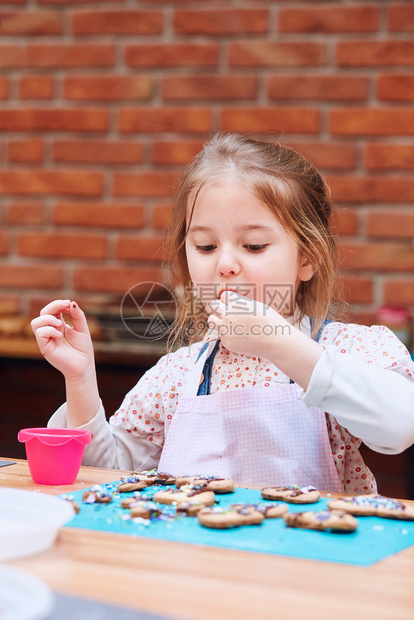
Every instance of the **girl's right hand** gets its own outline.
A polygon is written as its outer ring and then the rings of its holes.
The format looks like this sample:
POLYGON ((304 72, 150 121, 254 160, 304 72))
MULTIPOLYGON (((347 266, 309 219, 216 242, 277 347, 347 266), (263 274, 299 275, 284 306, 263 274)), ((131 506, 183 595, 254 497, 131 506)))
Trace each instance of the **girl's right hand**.
POLYGON ((39 317, 32 320, 31 325, 41 352, 47 361, 63 373, 66 379, 74 379, 83 377, 91 368, 94 364, 94 355, 93 346, 85 315, 76 303, 70 300, 55 300, 42 309, 39 317), (71 317, 73 326, 66 324, 63 318, 63 313, 69 313, 71 317))

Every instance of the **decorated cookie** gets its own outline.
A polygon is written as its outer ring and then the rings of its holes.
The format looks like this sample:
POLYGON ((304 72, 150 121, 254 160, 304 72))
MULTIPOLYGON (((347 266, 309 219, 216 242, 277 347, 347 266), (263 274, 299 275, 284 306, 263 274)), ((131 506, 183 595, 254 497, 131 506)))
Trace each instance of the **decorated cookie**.
POLYGON ((329 509, 333 510, 337 509, 342 510, 353 515, 362 516, 376 516, 385 518, 407 520, 414 520, 414 506, 407 503, 383 496, 374 494, 368 495, 361 495, 350 497, 345 497, 335 500, 330 500, 327 505, 329 509))
POLYGON ((197 517, 202 526, 215 529, 225 529, 247 525, 257 525, 262 523, 265 518, 263 512, 256 510, 253 505, 247 505, 241 504, 224 508, 218 507, 204 508, 198 512, 197 517))
POLYGON ((183 502, 187 502, 193 504, 202 504, 205 506, 211 506, 215 501, 215 496, 213 492, 206 489, 205 486, 200 486, 189 484, 190 485, 185 485, 179 489, 175 488, 171 489, 162 490, 156 493, 153 497, 154 501, 164 504, 175 504, 179 505, 183 502))
POLYGON ((160 472, 156 469, 139 472, 134 472, 130 475, 137 477, 138 479, 147 483, 147 486, 156 485, 173 485, 176 481, 176 477, 164 472, 160 472))
POLYGON ((300 512, 288 513, 283 517, 286 523, 289 527, 318 530, 327 530, 349 532, 355 531, 357 524, 357 520, 351 515, 343 511, 337 510, 324 510, 315 512, 300 512))
POLYGON ((229 507, 232 508, 238 509, 243 508, 250 508, 260 512, 264 515, 265 518, 279 518, 283 516, 288 512, 288 508, 286 504, 276 503, 269 503, 271 504, 263 503, 257 503, 255 504, 234 504, 229 507))
POLYGON ((137 491, 147 487, 148 483, 140 478, 134 474, 129 475, 129 476, 121 478, 120 483, 118 487, 118 493, 124 493, 128 492, 137 491))
POLYGON ((201 485, 218 494, 232 493, 235 489, 233 481, 229 479, 212 476, 181 476, 176 478, 175 485, 178 489, 184 485, 189 484, 201 485))
POLYGON ((140 518, 149 519, 160 516, 162 513, 160 507, 152 501, 146 501, 138 500, 131 504, 130 507, 131 518, 140 518))
POLYGON ((71 504, 74 509, 76 514, 77 514, 81 511, 80 510, 78 503, 74 501, 73 496, 74 495, 62 495, 61 498, 67 501, 71 504))
POLYGON ((130 505, 138 501, 148 501, 148 496, 144 495, 143 495, 139 492, 135 492, 133 496, 125 497, 127 498, 122 499, 121 503, 121 507, 124 508, 130 508, 130 505))
POLYGON ((204 509, 207 506, 203 503, 195 501, 195 502, 184 501, 177 504, 176 509, 176 514, 182 516, 196 516, 200 510, 204 509))
POLYGON ((99 485, 94 485, 91 489, 87 490, 83 493, 82 499, 84 503, 92 504, 93 503, 97 503, 108 504, 112 502, 112 494, 111 494, 104 490, 104 488, 99 485))
POLYGON ((301 487, 296 485, 287 486, 267 487, 262 489, 261 494, 264 499, 275 500, 282 500, 289 503, 300 504, 305 504, 314 503, 318 501, 320 497, 319 491, 314 486, 305 486, 301 487))

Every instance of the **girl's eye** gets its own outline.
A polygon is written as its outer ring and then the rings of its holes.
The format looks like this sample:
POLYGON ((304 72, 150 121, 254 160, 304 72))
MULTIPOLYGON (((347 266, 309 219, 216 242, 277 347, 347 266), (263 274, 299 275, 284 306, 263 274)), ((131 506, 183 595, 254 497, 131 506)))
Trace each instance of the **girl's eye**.
POLYGON ((253 252, 260 252, 264 250, 269 244, 257 244, 259 245, 253 244, 249 244, 244 246, 246 248, 250 251, 253 252))
POLYGON ((216 246, 212 245, 206 245, 204 246, 196 246, 197 251, 201 252, 202 253, 208 253, 214 250, 216 246))

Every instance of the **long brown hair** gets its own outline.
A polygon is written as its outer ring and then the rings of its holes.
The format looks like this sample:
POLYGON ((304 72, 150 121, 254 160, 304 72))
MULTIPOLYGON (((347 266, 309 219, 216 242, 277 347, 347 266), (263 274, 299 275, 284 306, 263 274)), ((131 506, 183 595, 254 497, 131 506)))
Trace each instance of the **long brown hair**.
POLYGON ((188 165, 181 180, 174 202, 172 216, 167 232, 167 246, 172 274, 178 286, 178 306, 175 324, 169 340, 172 345, 190 344, 202 338, 205 332, 207 315, 202 304, 195 297, 191 284, 186 255, 185 242, 188 225, 186 221, 187 207, 191 202, 191 215, 198 195, 202 187, 230 177, 240 183, 275 214, 287 232, 295 241, 301 254, 315 266, 316 270, 311 279, 300 283, 295 300, 299 322, 306 314, 313 317, 313 335, 317 332, 324 319, 334 317, 333 299, 336 282, 337 258, 335 239, 329 224, 333 208, 328 187, 314 166, 294 150, 275 141, 265 140, 236 133, 218 133, 188 165))

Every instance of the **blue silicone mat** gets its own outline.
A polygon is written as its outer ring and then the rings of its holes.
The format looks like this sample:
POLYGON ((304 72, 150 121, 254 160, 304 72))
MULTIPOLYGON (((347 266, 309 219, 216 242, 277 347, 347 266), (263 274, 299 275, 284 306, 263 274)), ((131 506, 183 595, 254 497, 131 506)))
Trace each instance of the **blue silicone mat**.
MULTIPOLYGON (((283 519, 265 519, 261 525, 240 527, 228 530, 216 530, 204 528, 195 517, 175 516, 175 508, 171 506, 159 505, 165 515, 164 519, 142 520, 132 520, 129 516, 129 510, 120 507, 121 499, 133 495, 133 493, 116 494, 117 482, 101 485, 104 489, 114 493, 112 504, 87 504, 82 502, 83 491, 77 491, 70 494, 78 504, 81 510, 66 526, 177 542, 204 545, 323 561, 364 566, 368 566, 405 549, 414 544, 414 522, 392 520, 375 517, 359 517, 357 530, 352 533, 343 533, 321 532, 287 527, 283 519)), ((261 498, 260 490, 236 489, 234 493, 215 496, 222 507, 236 503, 250 503, 267 502, 261 498)), ((327 500, 321 498, 317 503, 308 505, 288 505, 290 512, 325 509, 327 500)), ((164 487, 149 487, 140 492, 150 500, 155 492, 164 487)))

